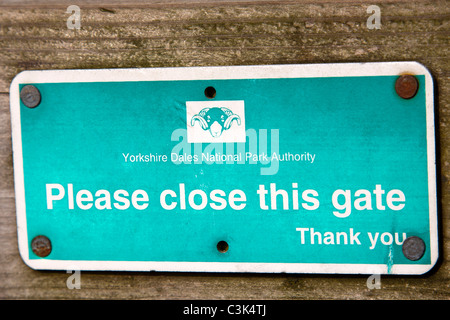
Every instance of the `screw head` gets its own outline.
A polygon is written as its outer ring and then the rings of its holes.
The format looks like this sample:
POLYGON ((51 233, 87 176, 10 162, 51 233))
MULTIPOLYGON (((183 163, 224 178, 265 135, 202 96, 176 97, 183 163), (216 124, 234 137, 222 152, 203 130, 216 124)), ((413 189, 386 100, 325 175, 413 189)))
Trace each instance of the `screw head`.
POLYGON ((20 98, 24 105, 28 107, 29 108, 34 108, 38 106, 40 104, 41 100, 41 95, 39 91, 35 86, 31 85, 26 85, 21 89, 20 94, 20 98))
POLYGON ((216 96, 216 89, 214 87, 210 86, 205 89, 204 93, 207 98, 212 99, 216 96))
POLYGON ((51 253, 52 249, 51 242, 46 236, 40 235, 33 238, 31 245, 33 253, 40 257, 45 257, 49 255, 51 253))
POLYGON ((419 84, 417 78, 411 75, 401 75, 396 81, 395 85, 395 89, 397 93, 401 98, 405 99, 409 99, 413 98, 416 94, 417 93, 419 84))
POLYGON ((228 243, 225 241, 219 241, 217 244, 217 250, 222 253, 224 253, 228 251, 229 247, 228 243))
POLYGON ((425 250, 425 245, 424 241, 420 238, 416 236, 411 236, 406 239, 403 243, 402 247, 402 251, 405 257, 410 260, 415 261, 421 259, 424 254, 425 250))

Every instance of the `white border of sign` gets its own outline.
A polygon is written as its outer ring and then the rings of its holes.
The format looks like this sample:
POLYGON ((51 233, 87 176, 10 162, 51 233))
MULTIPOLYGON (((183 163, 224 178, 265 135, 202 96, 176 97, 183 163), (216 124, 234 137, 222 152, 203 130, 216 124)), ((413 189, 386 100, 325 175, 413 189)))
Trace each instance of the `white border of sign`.
POLYGON ((19 251, 24 262, 33 269, 44 270, 73 270, 75 265, 79 270, 126 271, 172 271, 225 272, 304 273, 337 274, 389 274, 408 274, 423 274, 430 270, 438 260, 437 196, 436 189, 435 140, 433 82, 431 74, 422 64, 415 62, 376 62, 374 63, 359 63, 243 66, 208 67, 159 68, 64 70, 23 71, 14 78, 10 87, 10 99, 16 204, 19 251), (224 262, 165 262, 143 261, 78 261, 42 259, 29 259, 25 199, 22 151, 19 84, 85 82, 108 82, 190 80, 249 79, 331 77, 384 76, 403 74, 425 75, 426 109, 429 212, 431 264, 394 265, 389 268, 386 264, 346 264, 302 263, 246 263, 224 262))

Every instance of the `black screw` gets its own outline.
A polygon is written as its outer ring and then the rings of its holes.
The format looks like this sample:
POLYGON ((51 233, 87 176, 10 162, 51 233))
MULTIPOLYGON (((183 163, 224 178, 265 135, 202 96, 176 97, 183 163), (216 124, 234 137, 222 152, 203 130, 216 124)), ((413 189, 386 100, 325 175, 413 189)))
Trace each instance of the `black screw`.
POLYGON ((396 81, 395 85, 395 89, 397 93, 400 97, 405 99, 409 99, 413 98, 416 94, 417 93, 419 84, 417 78, 411 75, 401 75, 396 81))
POLYGON ((224 253, 228 251, 229 247, 228 243, 225 241, 219 241, 217 244, 217 250, 222 253, 224 253))
POLYGON ((31 244, 32 250, 37 256, 41 257, 45 257, 49 255, 51 253, 52 249, 51 242, 46 236, 40 235, 38 236, 37 236, 33 239, 31 244))
POLYGON ((210 99, 214 98, 216 94, 216 91, 214 87, 210 86, 206 88, 204 92, 205 96, 210 99))
POLYGON ((35 86, 31 85, 25 85, 21 90, 20 94, 20 98, 24 105, 30 108, 34 108, 38 106, 40 104, 41 100, 41 95, 39 91, 35 86))
POLYGON ((402 248, 403 255, 410 260, 415 261, 421 259, 424 254, 425 250, 425 245, 424 241, 420 238, 416 236, 410 236, 412 237, 408 237, 403 243, 402 248))

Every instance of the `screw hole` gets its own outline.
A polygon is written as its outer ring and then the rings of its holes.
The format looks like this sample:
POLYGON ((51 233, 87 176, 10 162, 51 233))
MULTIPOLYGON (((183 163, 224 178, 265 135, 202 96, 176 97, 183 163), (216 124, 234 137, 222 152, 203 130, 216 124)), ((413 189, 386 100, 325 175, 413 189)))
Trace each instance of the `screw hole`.
POLYGON ((224 253, 228 251, 229 247, 228 243, 225 241, 219 241, 217 245, 217 250, 222 253, 224 253))
POLYGON ((216 95, 216 91, 214 87, 210 86, 206 88, 204 92, 206 97, 210 99, 214 98, 216 95))

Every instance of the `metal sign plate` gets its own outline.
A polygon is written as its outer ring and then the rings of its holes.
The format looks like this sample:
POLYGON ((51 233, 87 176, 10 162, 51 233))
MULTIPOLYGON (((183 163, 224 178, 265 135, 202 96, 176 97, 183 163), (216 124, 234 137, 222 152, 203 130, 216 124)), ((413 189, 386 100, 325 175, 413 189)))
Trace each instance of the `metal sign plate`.
POLYGON ((15 77, 10 90, 19 249, 24 262, 33 269, 80 270, 329 273, 402 274, 421 274, 431 269, 438 257, 433 90, 432 78, 426 68, 415 62, 380 63, 92 70, 25 71, 15 77))

